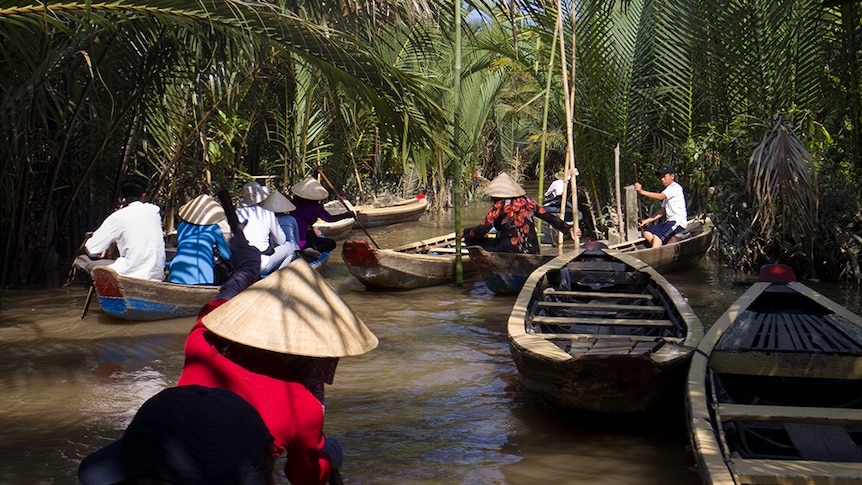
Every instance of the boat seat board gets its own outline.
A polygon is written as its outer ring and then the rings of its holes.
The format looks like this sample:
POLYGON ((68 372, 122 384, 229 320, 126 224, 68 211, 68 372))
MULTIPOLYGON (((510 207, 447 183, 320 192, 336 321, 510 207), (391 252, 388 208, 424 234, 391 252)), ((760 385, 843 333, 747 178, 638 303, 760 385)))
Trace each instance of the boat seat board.
POLYGON ((783 313, 779 314, 744 311, 721 338, 716 346, 716 350, 749 350, 814 351, 856 353, 862 353, 862 344, 845 330, 845 326, 856 326, 839 315, 827 315, 827 317, 805 314, 783 313))
POLYGON ((627 267, 626 265, 622 263, 603 261, 575 261, 569 263, 566 267, 569 271, 580 272, 622 272, 626 271, 627 267))
POLYGON ((733 459, 730 463, 737 476, 738 483, 777 484, 804 483, 844 483, 854 480, 862 480, 862 463, 808 461, 766 460, 755 460, 733 459))
POLYGON ((809 407, 794 406, 756 405, 730 404, 721 403, 718 406, 718 413, 723 421, 773 421, 777 422, 790 421, 798 423, 803 423, 848 426, 862 426, 862 409, 809 407))
POLYGON ((845 355, 818 353, 767 352, 763 351, 738 352, 714 351, 710 358, 710 363, 714 371, 720 374, 729 374, 786 377, 806 377, 828 379, 862 379, 862 355, 845 355))
POLYGON ((862 456, 857 445, 852 439, 845 428, 840 426, 820 425, 805 423, 785 423, 784 428, 803 460, 850 462, 862 462, 862 456))
POLYGON ((618 326, 654 327, 659 328, 671 328, 675 325, 669 320, 645 319, 600 318, 578 317, 564 317, 542 316, 538 315, 532 317, 532 323, 557 324, 597 325, 618 326))
POLYGON ((646 293, 624 293, 602 292, 580 291, 556 290, 552 288, 548 288, 543 291, 544 295, 572 296, 573 297, 603 298, 638 299, 650 300, 654 299, 653 295, 646 293))
POLYGON ((545 307, 570 308, 584 310, 611 310, 615 311, 619 310, 630 311, 647 312, 662 313, 667 310, 661 306, 632 305, 620 304, 605 304, 587 303, 569 302, 547 301, 539 301, 537 306, 545 307))
POLYGON ((603 335, 576 333, 569 334, 553 333, 538 333, 534 334, 530 334, 550 340, 593 341, 598 339, 607 340, 620 340, 636 342, 645 342, 649 344, 655 342, 661 343, 666 342, 680 343, 683 339, 676 337, 646 336, 638 335, 603 335))

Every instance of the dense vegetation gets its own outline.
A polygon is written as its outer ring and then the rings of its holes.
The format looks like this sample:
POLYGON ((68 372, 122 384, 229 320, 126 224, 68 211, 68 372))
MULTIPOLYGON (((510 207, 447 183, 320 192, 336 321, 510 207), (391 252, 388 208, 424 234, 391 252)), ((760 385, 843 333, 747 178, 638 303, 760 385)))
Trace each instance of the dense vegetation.
POLYGON ((789 262, 804 276, 862 281, 859 260, 862 245, 862 83, 860 79, 861 2, 842 0, 700 0, 465 1, 457 10, 452 2, 352 1, 121 0, 98 2, 0 0, 0 174, 3 228, 0 282, 4 286, 29 283, 71 260, 84 238, 116 204, 119 175, 136 171, 154 181, 153 199, 169 214, 191 197, 226 185, 234 191, 253 176, 265 176, 272 187, 289 187, 318 165, 345 196, 358 200, 388 191, 403 195, 424 189, 439 208, 465 202, 476 170, 489 177, 504 169, 528 179, 544 179, 561 168, 571 148, 580 182, 600 216, 614 206, 614 147, 620 145, 624 185, 638 176, 650 188, 656 166, 675 164, 694 210, 712 213, 722 236, 718 249, 729 264, 743 272, 769 261, 789 262))

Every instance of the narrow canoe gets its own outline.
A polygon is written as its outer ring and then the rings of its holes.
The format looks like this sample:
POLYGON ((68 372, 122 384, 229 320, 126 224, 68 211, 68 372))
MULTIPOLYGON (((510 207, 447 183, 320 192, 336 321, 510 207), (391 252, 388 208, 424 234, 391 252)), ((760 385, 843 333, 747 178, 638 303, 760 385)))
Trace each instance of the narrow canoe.
MULTIPOLYGON (((106 266, 93 268, 91 275, 96 294, 100 305, 105 312, 119 319, 141 321, 156 320, 197 315, 202 307, 214 299, 218 293, 220 287, 208 285, 189 285, 121 276, 114 270, 106 266)), ((317 269, 325 265, 330 253, 321 253, 320 257, 308 264, 317 269)))
MULTIPOLYGON (((687 231, 667 244, 657 248, 647 248, 643 238, 633 241, 611 246, 611 248, 637 257, 659 271, 664 273, 682 269, 700 260, 710 247, 712 236, 712 223, 707 222, 691 221, 687 231)), ((471 258, 478 272, 490 290, 496 294, 514 294, 520 291, 531 272, 555 257, 554 253, 530 254, 491 252, 477 246, 469 246, 468 250, 471 258)))
MULTIPOLYGON (((392 289, 409 289, 451 283, 455 281, 455 232, 446 235, 407 244, 389 249, 378 249, 366 240, 346 240, 342 248, 342 257, 350 273, 366 286, 370 287, 392 289)), ((476 270, 462 246, 462 266, 464 276, 476 270)))
POLYGON ((689 371, 687 393, 690 436, 701 476, 706 484, 817 484, 862 483, 862 318, 803 284, 796 282, 791 269, 782 265, 767 265, 761 272, 760 281, 751 286, 714 324, 698 346, 689 371))
POLYGON ((427 211, 428 201, 423 197, 400 201, 390 205, 379 207, 371 205, 362 205, 354 206, 353 210, 356 214, 355 220, 357 225, 365 228, 382 226, 418 220, 427 211))
MULTIPOLYGON (((353 219, 348 218, 333 222, 319 220, 313 224, 313 227, 318 230, 326 237, 337 241, 347 238, 355 223, 353 219)), ((345 209, 341 201, 337 200, 324 203, 324 208, 333 215, 343 213, 345 209)))
POLYGON ((649 411, 663 404, 682 400, 686 374, 693 349, 703 336, 703 325, 678 290, 656 271, 638 259, 609 249, 582 248, 557 257, 535 270, 520 291, 508 320, 508 334, 511 353, 524 386, 557 409, 609 413, 620 413, 649 411))

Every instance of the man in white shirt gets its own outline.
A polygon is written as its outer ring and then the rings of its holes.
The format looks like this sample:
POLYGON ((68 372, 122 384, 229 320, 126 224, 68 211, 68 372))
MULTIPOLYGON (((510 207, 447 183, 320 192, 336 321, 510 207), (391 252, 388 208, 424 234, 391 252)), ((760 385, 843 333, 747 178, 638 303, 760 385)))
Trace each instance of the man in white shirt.
POLYGON ((264 276, 288 264, 294 259, 299 248, 294 242, 288 240, 274 212, 261 206, 270 194, 270 190, 256 182, 248 182, 243 187, 243 195, 236 213, 240 222, 244 224, 243 232, 250 245, 258 249, 261 254, 260 274, 264 276))
POLYGON ((643 230, 643 238, 653 247, 659 247, 666 243, 674 234, 684 231, 687 225, 687 217, 686 204, 682 186, 676 182, 675 170, 671 167, 666 166, 658 169, 657 174, 665 188, 662 192, 651 192, 644 190, 640 183, 635 183, 634 187, 638 194, 643 196, 661 201, 661 209, 654 215, 639 222, 638 227, 643 228, 665 216, 666 220, 643 230))
POLYGON ((145 201, 149 183, 145 178, 138 176, 127 176, 121 181, 120 188, 123 199, 122 207, 107 217, 101 225, 85 243, 86 253, 78 257, 76 264, 89 272, 93 267, 107 265, 123 276, 160 281, 164 279, 165 263, 165 248, 160 207, 145 201), (100 255, 110 248, 114 242, 117 246, 120 256, 116 259, 93 259, 93 255, 100 255))

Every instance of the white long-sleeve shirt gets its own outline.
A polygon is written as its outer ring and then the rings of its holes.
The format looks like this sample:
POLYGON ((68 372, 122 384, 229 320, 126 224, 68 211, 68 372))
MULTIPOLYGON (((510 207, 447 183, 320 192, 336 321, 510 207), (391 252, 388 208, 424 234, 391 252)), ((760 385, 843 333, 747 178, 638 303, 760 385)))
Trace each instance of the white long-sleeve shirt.
POLYGON ((86 250, 91 254, 104 253, 115 241, 121 255, 109 266, 123 276, 154 280, 164 280, 165 248, 160 209, 154 204, 135 201, 109 215, 86 243, 86 250))

